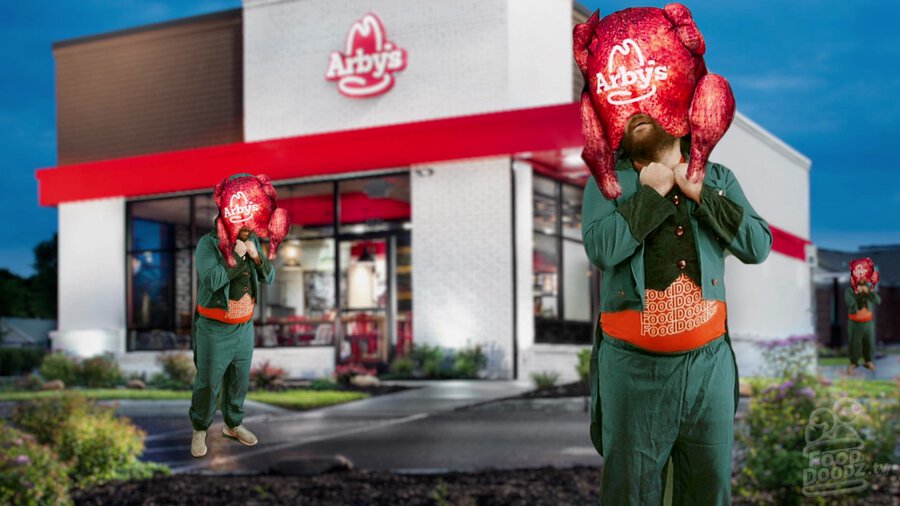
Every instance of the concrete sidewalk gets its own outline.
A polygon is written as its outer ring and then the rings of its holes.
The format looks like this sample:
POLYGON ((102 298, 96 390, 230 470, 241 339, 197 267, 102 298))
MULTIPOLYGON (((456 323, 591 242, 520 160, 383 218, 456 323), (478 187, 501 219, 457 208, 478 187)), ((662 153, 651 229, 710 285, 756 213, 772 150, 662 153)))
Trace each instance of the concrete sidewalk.
POLYGON ((207 435, 208 455, 196 460, 190 454, 191 427, 187 414, 190 401, 133 401, 120 403, 117 413, 131 418, 133 422, 148 432, 144 459, 168 464, 175 472, 268 470, 268 466, 280 460, 297 456, 295 450, 304 445, 354 436, 365 438, 365 432, 390 429, 404 432, 402 425, 447 413, 463 407, 478 405, 494 400, 517 395, 534 387, 527 381, 412 381, 391 383, 414 387, 409 390, 304 412, 297 412, 250 401, 245 402, 244 424, 259 437, 260 443, 253 447, 246 447, 220 436, 224 421, 219 411, 207 435))
POLYGON ((896 354, 882 354, 881 356, 876 352, 873 362, 876 367, 876 371, 874 372, 862 366, 863 361, 860 361, 857 368, 852 376, 848 376, 846 372, 849 362, 849 358, 843 365, 818 366, 822 375, 830 379, 844 379, 848 378, 865 379, 893 380, 895 377, 900 376, 900 355, 896 354))

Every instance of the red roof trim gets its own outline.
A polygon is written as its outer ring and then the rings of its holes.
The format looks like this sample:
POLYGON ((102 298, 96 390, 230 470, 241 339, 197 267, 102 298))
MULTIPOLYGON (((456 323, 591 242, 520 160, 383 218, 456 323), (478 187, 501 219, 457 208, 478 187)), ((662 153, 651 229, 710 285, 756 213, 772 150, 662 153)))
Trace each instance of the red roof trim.
MULTIPOLYGON (((231 144, 39 169, 35 173, 39 184, 39 204, 52 207, 64 202, 121 196, 128 197, 212 188, 221 179, 236 172, 266 173, 274 180, 337 174, 452 160, 577 147, 582 146, 584 141, 581 131, 579 104, 574 103, 439 119, 262 141, 231 144)), ((773 251, 805 261, 805 245, 811 242, 770 225, 773 236, 773 251)))
POLYGON ((119 196, 127 197, 211 188, 221 179, 235 172, 266 173, 274 180, 345 173, 459 159, 491 156, 527 151, 575 147, 583 144, 578 104, 559 105, 448 118, 263 141, 232 144, 40 169, 35 172, 39 183, 39 204, 49 206, 69 201, 119 196))

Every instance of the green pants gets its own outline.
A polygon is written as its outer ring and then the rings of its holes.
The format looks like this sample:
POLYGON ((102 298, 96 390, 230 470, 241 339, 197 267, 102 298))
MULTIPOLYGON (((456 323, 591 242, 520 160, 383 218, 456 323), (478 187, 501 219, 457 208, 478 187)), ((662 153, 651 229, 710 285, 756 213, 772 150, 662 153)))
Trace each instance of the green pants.
POLYGON ((867 322, 857 322, 852 320, 848 320, 848 324, 849 356, 851 364, 857 364, 862 356, 863 362, 868 362, 873 360, 874 339, 874 319, 867 322))
POLYGON ((212 424, 217 406, 217 401, 221 390, 221 410, 226 424, 230 427, 235 427, 242 423, 244 412, 243 405, 249 386, 249 378, 254 342, 253 320, 239 324, 228 324, 201 316, 195 311, 193 319, 192 340, 194 363, 197 368, 194 384, 189 416, 195 430, 206 430, 212 424))
POLYGON ((662 504, 669 465, 673 466, 672 505, 731 505, 732 452, 734 427, 736 366, 730 346, 724 335, 695 350, 663 354, 650 352, 604 333, 598 352, 599 370, 599 396, 604 462, 601 481, 600 504, 610 506, 654 506, 662 504))

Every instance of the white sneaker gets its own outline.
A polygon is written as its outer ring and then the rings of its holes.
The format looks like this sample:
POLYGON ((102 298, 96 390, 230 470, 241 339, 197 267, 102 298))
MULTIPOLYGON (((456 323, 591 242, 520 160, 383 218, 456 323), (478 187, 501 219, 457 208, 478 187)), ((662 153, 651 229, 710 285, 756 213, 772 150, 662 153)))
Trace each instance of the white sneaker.
POLYGON ((225 424, 222 432, 224 437, 236 440, 245 445, 250 446, 256 445, 258 441, 257 437, 252 432, 245 428, 242 424, 237 426, 232 429, 225 424))
POLYGON ((193 457, 201 457, 205 456, 207 452, 206 440, 207 430, 194 430, 192 438, 191 451, 193 457))

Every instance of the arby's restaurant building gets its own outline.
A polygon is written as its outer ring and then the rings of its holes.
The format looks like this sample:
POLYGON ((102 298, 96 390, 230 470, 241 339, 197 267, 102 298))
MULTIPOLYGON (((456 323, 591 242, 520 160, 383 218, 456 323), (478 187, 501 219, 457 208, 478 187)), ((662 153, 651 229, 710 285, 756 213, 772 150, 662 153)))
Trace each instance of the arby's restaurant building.
MULTIPOLYGON (((193 254, 198 238, 212 230, 217 211, 211 188, 224 177, 239 172, 269 175, 294 224, 275 261, 276 279, 257 293, 254 363, 268 360, 298 378, 329 376, 336 364, 354 362, 383 367, 418 343, 456 350, 480 346, 488 358, 487 377, 527 379, 533 371, 553 371, 574 380, 577 351, 590 346, 599 307, 600 272, 587 260, 581 237, 581 202, 588 171, 579 158, 583 143, 577 99, 583 84, 571 54, 572 24, 585 20, 590 12, 567 0, 504 0, 429 2, 410 0, 244 0, 243 8, 54 43, 58 134, 58 166, 37 169, 40 204, 59 209, 59 328, 51 334, 52 348, 83 356, 113 352, 125 371, 155 371, 158 352, 190 349, 190 326, 198 289, 193 254)), ((762 265, 744 265, 731 256, 726 261, 729 324, 741 374, 752 374, 760 361, 754 342, 813 332, 813 248, 809 240, 809 159, 739 113, 710 158, 732 168, 753 206, 769 223, 774 236, 773 252, 762 265)))

